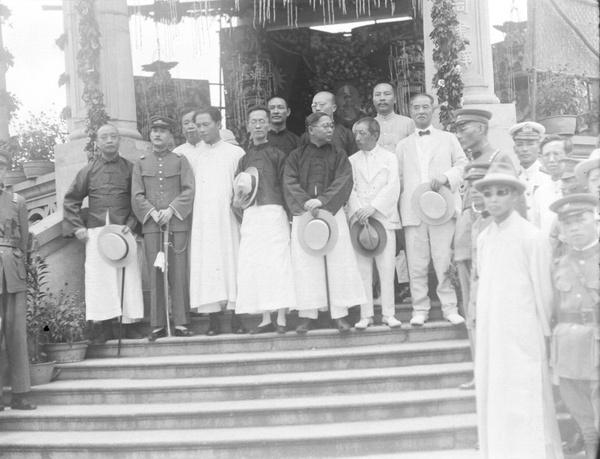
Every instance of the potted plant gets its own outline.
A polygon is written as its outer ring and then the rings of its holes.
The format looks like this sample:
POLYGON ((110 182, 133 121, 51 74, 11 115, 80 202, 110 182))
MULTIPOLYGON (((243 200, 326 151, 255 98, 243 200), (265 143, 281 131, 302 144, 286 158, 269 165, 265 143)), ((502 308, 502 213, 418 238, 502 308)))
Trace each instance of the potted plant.
POLYGON ((28 260, 26 264, 27 286, 27 309, 26 314, 27 320, 26 329, 31 385, 37 385, 50 383, 54 371, 55 361, 47 361, 47 355, 43 352, 44 340, 45 336, 44 329, 46 325, 47 317, 47 311, 45 307, 45 299, 48 293, 46 285, 47 284, 46 277, 48 273, 48 268, 44 259, 38 256, 28 260))
POLYGON ((54 147, 59 143, 64 143, 67 139, 66 134, 66 130, 64 121, 48 115, 43 112, 38 115, 30 114, 28 119, 17 126, 19 134, 15 136, 12 142, 13 164, 13 168, 16 170, 21 167, 28 179, 33 178, 50 173, 54 171, 54 147))
MULTIPOLYGON (((4 186, 11 186, 24 181, 28 179, 27 178, 21 166, 15 166, 14 161, 10 161, 4 180, 4 186)), ((8 151, 12 155, 15 150, 18 146, 16 143, 16 137, 14 136, 6 140, 0 140, 0 150, 8 151)))
POLYGON ((47 314, 47 343, 44 348, 48 358, 60 363, 83 361, 89 343, 87 339, 88 329, 85 314, 85 304, 80 298, 80 292, 69 293, 61 289, 58 294, 48 293, 44 301, 47 314))
POLYGON ((587 81, 585 76, 567 72, 569 68, 565 67, 558 71, 538 72, 537 77, 536 109, 537 115, 537 121, 546 128, 546 134, 575 134, 578 116, 584 113, 584 104, 587 94, 587 81))

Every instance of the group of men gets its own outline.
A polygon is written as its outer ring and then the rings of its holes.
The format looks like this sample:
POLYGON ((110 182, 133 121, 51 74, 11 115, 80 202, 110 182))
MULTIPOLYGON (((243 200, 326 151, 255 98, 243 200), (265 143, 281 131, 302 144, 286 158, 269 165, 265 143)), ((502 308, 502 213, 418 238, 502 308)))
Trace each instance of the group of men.
MULTIPOLYGON (((599 393, 598 194, 600 190, 600 149, 580 164, 572 160, 570 139, 562 136, 545 136, 543 126, 533 122, 518 123, 511 130, 518 167, 508 154, 492 147, 487 137, 491 113, 477 108, 456 111, 455 134, 433 128, 434 99, 425 93, 411 97, 410 118, 395 114, 396 93, 391 85, 383 82, 372 90, 377 116, 359 119, 350 130, 334 122, 335 98, 329 91, 316 94, 301 138, 286 129, 290 109, 284 99, 274 96, 265 107, 252 107, 246 115, 250 142, 246 151, 224 138, 220 109, 210 107, 185 112, 181 122, 187 143, 171 150, 176 123, 167 117, 154 117, 149 125, 152 150, 132 164, 119 155, 119 129, 107 124, 98 130, 97 144, 100 155, 78 173, 64 200, 64 233, 86 244, 86 318, 102 323, 96 342, 113 338, 111 319, 122 315, 126 338, 142 338, 135 324, 143 317, 142 272, 147 271, 151 290, 151 342, 167 335, 169 298, 176 337, 194 335, 187 327, 191 309, 209 315, 208 336, 221 333, 219 318, 223 309, 231 310, 231 332, 247 332, 238 314, 262 314, 262 321, 251 333, 286 332, 286 312, 297 309, 300 320, 296 331, 303 334, 316 327, 319 311, 325 311, 339 332, 349 332, 348 307, 360 305, 361 317, 354 328, 365 329, 374 323, 373 276, 376 265, 381 293, 382 322, 392 328, 402 325, 395 315, 394 290, 398 251, 405 249, 413 308, 411 326, 424 326, 431 308, 428 292, 429 266, 433 264, 443 315, 454 326, 466 321, 475 362, 475 380, 461 388, 477 390, 480 448, 486 457, 562 458, 551 390, 551 374, 560 385, 562 397, 582 429, 588 459, 598 451, 599 393), (107 224, 119 225, 123 234, 137 233, 141 257, 128 265, 127 276, 105 262, 96 239, 107 224), (462 311, 451 281, 454 258, 460 284, 462 311), (161 272, 161 257, 167 258, 168 276, 161 272), (87 196, 90 206, 84 219, 83 201, 87 196), (552 337, 551 355, 547 355, 546 340, 552 337)), ((2 191, 2 211, 15 213, 11 228, 4 227, 0 249, 3 269, 2 322, 25 289, 9 273, 6 251, 18 260, 27 226, 17 216, 22 201, 2 191)), ((13 379, 14 405, 25 410, 29 405, 17 396, 29 388, 13 379)))

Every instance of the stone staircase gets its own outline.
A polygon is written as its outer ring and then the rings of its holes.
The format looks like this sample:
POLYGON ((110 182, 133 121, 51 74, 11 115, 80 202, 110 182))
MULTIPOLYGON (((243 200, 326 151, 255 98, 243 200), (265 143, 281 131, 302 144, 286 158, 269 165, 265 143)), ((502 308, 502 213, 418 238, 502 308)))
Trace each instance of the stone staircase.
MULTIPOLYGON (((327 458, 340 457, 475 458, 476 428, 474 391, 460 391, 455 388, 472 377, 472 365, 465 329, 435 320, 418 329, 409 326, 410 305, 398 305, 398 317, 405 322, 399 331, 380 326, 342 336, 335 330, 314 330, 303 336, 292 332, 285 334, 197 336, 192 338, 162 338, 151 344, 144 340, 124 342, 120 359, 116 357, 117 341, 90 347, 85 362, 60 365, 61 372, 58 381, 33 388, 31 399, 40 406, 33 412, 6 410, 0 414, 0 458, 86 459, 91 458, 327 458)), ((196 318, 192 326, 198 333, 206 329, 206 318, 196 318)), ((440 318, 439 306, 433 310, 432 319, 440 318)), ((253 319, 245 325, 255 327, 257 319, 253 319)))

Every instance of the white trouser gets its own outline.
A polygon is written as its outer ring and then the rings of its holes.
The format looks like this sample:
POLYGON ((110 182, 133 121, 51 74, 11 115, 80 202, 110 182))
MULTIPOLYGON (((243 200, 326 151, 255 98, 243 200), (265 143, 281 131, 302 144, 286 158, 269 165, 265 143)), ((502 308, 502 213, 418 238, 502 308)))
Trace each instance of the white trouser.
MULTIPOLYGON (((298 317, 303 318, 318 319, 318 311, 327 311, 327 307, 316 309, 306 309, 298 311, 298 317)), ((331 318, 334 319, 345 318, 348 314, 348 307, 331 307, 331 318)))

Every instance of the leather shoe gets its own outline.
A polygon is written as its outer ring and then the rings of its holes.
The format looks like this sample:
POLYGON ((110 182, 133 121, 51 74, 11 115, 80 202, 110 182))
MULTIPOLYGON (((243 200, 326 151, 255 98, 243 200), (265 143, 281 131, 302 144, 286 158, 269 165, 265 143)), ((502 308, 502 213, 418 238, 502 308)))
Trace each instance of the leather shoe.
POLYGON ((308 332, 309 330, 314 329, 314 320, 309 318, 302 318, 299 324, 296 329, 296 332, 300 334, 304 334, 308 332))
POLYGON ((347 323, 345 319, 341 318, 339 319, 333 319, 333 323, 340 333, 347 333, 349 332, 351 328, 349 324, 347 323))
POLYGON ((355 329, 360 330, 364 330, 366 329, 373 324, 373 319, 371 318, 364 318, 355 324, 355 329))
POLYGON ((288 331, 286 327, 287 326, 278 325, 277 328, 277 333, 280 334, 284 334, 288 331))
POLYGON ((144 338, 144 334, 143 334, 132 324, 127 324, 129 325, 125 325, 125 329, 124 338, 127 339, 142 339, 144 338))
POLYGON ((459 385, 458 389, 461 390, 474 390, 475 388, 475 380, 471 380, 471 381, 459 385))
POLYGON ((255 334, 260 334, 273 332, 276 330, 272 322, 268 324, 261 326, 259 326, 256 328, 250 331, 250 334, 254 335, 255 334))
POLYGON ((209 327, 206 333, 207 336, 215 336, 220 334, 220 323, 218 315, 218 313, 211 313, 209 316, 209 327))
POLYGON ((572 455, 577 454, 582 451, 583 451, 585 446, 583 437, 580 432, 576 432, 569 441, 564 444, 562 448, 564 453, 572 455))
POLYGON ((187 329, 180 329, 176 328, 174 334, 174 336, 179 337, 189 337, 194 336, 194 332, 191 331, 187 329))
POLYGON ((155 340, 159 338, 166 337, 166 336, 167 333, 165 328, 160 329, 162 330, 154 331, 148 335, 148 340, 151 342, 157 341, 155 340))
POLYGON ((236 318, 231 320, 231 329, 232 333, 237 334, 245 334, 248 332, 247 331, 240 319, 236 318))
POLYGON ((422 315, 416 315, 411 318, 410 323, 413 326, 422 326, 426 322, 427 318, 426 316, 422 315))
POLYGON ((19 398, 14 398, 11 402, 11 409, 16 410, 33 410, 37 409, 37 406, 26 402, 23 399, 19 398))

